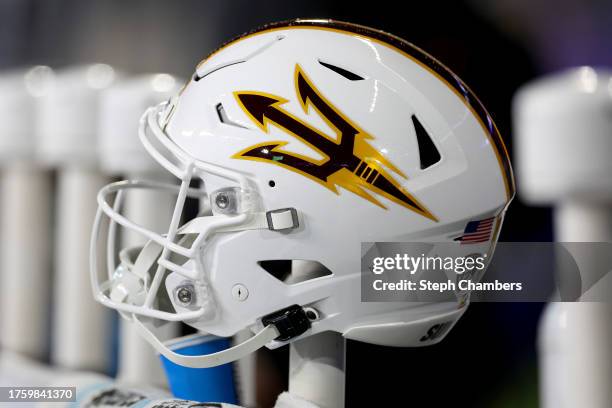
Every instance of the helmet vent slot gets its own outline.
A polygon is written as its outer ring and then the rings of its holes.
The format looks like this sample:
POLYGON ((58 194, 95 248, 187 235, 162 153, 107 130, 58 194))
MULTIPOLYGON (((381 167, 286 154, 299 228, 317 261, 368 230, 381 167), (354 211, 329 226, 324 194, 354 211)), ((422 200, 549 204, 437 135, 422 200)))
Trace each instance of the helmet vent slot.
POLYGON ((277 279, 288 285, 296 284, 331 275, 333 274, 329 269, 319 262, 311 260, 264 260, 258 262, 259 266, 271 275, 277 279))
POLYGON ((207 76, 224 68, 239 64, 244 63, 256 56, 262 53, 276 43, 284 39, 286 36, 280 35, 272 40, 260 47, 250 54, 242 58, 233 61, 229 61, 216 66, 211 67, 206 70, 202 72, 197 68, 195 73, 192 79, 196 82, 207 76))
POLYGON ((222 104, 223 103, 218 103, 215 108, 220 122, 227 125, 243 128, 247 128, 246 127, 236 122, 231 120, 228 116, 222 104))
POLYGON ((420 166, 422 170, 426 169, 437 163, 441 160, 441 156, 431 137, 415 115, 413 114, 411 118, 415 131, 419 150, 420 166))
POLYGON ((233 61, 223 65, 214 68, 209 71, 204 73, 205 74, 199 75, 197 71, 193 76, 193 81, 197 82, 207 76, 222 69, 235 65, 240 64, 246 62, 245 60, 241 60, 237 61, 233 61))
POLYGON ((340 67, 318 60, 319 64, 333 71, 349 80, 354 81, 364 80, 365 78, 352 72, 340 67))

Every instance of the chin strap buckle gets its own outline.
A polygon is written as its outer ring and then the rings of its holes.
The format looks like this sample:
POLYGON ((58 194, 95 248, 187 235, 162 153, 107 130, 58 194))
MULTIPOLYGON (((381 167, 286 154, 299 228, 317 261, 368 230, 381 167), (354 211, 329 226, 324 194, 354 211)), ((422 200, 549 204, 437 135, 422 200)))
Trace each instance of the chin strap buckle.
POLYGON ((279 333, 279 336, 274 339, 278 341, 287 341, 304 333, 312 326, 303 308, 297 305, 293 305, 289 307, 265 316, 261 319, 264 326, 274 325, 279 333))
POLYGON ((275 231, 280 231, 285 230, 294 229, 299 227, 299 221, 296 208, 285 208, 281 209, 278 209, 265 212, 268 226, 268 229, 275 231))

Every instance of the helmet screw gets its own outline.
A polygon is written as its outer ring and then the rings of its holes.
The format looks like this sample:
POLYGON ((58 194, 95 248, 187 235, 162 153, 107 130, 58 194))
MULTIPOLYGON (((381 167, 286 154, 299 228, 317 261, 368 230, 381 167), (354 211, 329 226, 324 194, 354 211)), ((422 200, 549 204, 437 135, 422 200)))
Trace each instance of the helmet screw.
POLYGON ((218 194, 215 199, 215 203, 220 209, 224 209, 228 207, 229 203, 229 197, 225 194, 218 194))
POLYGON ((305 307, 304 310, 305 313, 307 318, 311 321, 315 321, 319 319, 320 317, 319 312, 315 309, 311 307, 305 307))
POLYGON ((188 306, 192 304, 194 299, 194 290, 193 286, 189 285, 185 285, 177 288, 175 292, 175 296, 178 302, 183 306, 188 306))

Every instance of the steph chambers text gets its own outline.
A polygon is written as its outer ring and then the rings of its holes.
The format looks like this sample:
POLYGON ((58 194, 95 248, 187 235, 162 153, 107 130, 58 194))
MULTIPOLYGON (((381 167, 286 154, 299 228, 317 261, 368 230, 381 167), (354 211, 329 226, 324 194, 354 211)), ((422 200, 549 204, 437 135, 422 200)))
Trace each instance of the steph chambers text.
POLYGON ((457 282, 450 280, 439 282, 435 282, 424 279, 417 281, 413 281, 405 279, 399 281, 387 282, 379 279, 373 281, 373 289, 377 291, 431 291, 436 292, 459 291, 521 291, 523 288, 521 282, 501 282, 497 280, 490 282, 473 282, 469 280, 460 280, 457 282))

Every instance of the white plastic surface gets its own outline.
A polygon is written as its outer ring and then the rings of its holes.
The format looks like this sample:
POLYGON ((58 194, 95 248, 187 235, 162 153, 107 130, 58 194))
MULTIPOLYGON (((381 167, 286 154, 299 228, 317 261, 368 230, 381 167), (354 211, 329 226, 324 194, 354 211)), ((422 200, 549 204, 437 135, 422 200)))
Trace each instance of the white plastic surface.
POLYGON ((359 341, 367 341, 373 344, 388 346, 425 346, 435 344, 442 340, 466 310, 468 308, 464 307, 447 313, 425 318, 421 320, 391 323, 363 325, 354 326, 345 333, 346 338, 359 341), (428 338, 427 334, 433 328, 437 331, 436 335, 428 338), (436 328, 440 328, 439 332, 436 328))
POLYGON ((82 168, 65 168, 58 171, 56 214, 54 304, 53 312, 54 316, 53 336, 51 356, 53 363, 63 367, 74 369, 85 369, 104 372, 108 369, 111 361, 111 312, 91 298, 90 283, 86 272, 89 265, 89 239, 96 208, 95 196, 97 191, 110 180, 94 170, 89 171, 82 168))
POLYGON ((111 85, 117 75, 112 67, 100 63, 68 68, 55 71, 48 67, 34 67, 28 87, 36 96, 35 122, 38 160, 42 163, 57 168, 56 212, 54 244, 54 294, 51 360, 60 366, 73 369, 106 370, 110 365, 111 340, 110 313, 90 298, 87 277, 84 272, 88 265, 88 241, 95 212, 95 195, 97 190, 110 180, 97 172, 97 125, 99 94, 104 89, 111 85))
MULTIPOLYGON (((25 403, 9 404, 13 406, 44 408, 62 408, 103 406, 107 408, 133 406, 145 408, 166 408, 198 406, 202 403, 174 398, 168 391, 154 387, 147 383, 129 384, 95 373, 83 371, 74 371, 52 367, 35 362, 13 353, 3 352, 0 356, 0 386, 25 387, 43 387, 47 386, 66 387, 76 387, 76 402, 42 402, 31 404, 25 403)), ((220 403, 214 403, 214 407, 225 408, 241 408, 235 405, 220 403)), ((299 405, 290 405, 284 407, 303 408, 299 405)))
POLYGON ((320 408, 317 405, 300 397, 295 395, 288 392, 282 392, 278 397, 275 403, 274 408, 320 408))
MULTIPOLYGON (((112 381, 110 378, 96 373, 88 372, 76 372, 47 365, 40 363, 16 353, 12 353, 4 350, 0 355, 0 386, 26 387, 41 386, 56 386, 60 387, 73 386, 77 387, 78 392, 93 386, 106 384, 112 381)), ((56 407, 62 406, 62 404, 56 403, 50 403, 49 406, 56 407)), ((21 402, 20 406, 27 406, 21 402)))
POLYGON ((0 73, 0 121, 2 125, 0 135, 0 178, 1 182, 0 201, 0 238, 2 243, 0 261, 0 348, 38 359, 45 358, 49 345, 49 305, 51 290, 50 248, 51 201, 51 176, 34 164, 35 144, 35 99, 43 89, 39 85, 44 72, 33 68, 0 73))
MULTIPOLYGON (((580 406, 599 408, 612 406, 612 351, 612 303, 589 302, 588 291, 582 298, 585 302, 577 303, 551 303, 544 312, 539 333, 539 344, 541 371, 541 399, 543 408, 568 408, 580 406)), ((587 202, 565 202, 561 201, 555 213, 556 240, 563 242, 612 242, 612 206, 587 202)), ((580 268, 589 269, 587 265, 592 260, 583 254, 573 255, 580 268)), ((612 288, 606 280, 599 282, 595 289, 605 292, 605 298, 609 298, 612 288)))
POLYGON ((113 68, 104 64, 94 64, 54 71, 49 75, 46 81, 44 94, 40 96, 37 106, 37 119, 36 123, 38 142, 38 153, 41 160, 45 163, 52 165, 77 165, 91 167, 97 163, 98 157, 98 142, 97 137, 98 125, 99 96, 101 91, 112 84, 117 74, 113 68))
POLYGON ((612 361, 609 350, 612 343, 612 328, 610 322, 612 307, 607 303, 551 303, 547 307, 541 321, 538 341, 540 368, 540 399, 542 408, 569 408, 581 406, 596 408, 609 407, 612 400, 612 389, 609 382, 612 377, 612 361))
MULTIPOLYGON (((257 351, 234 362, 234 372, 236 387, 238 395, 238 399, 242 405, 249 407, 253 407, 257 405, 257 375, 258 353, 257 351)), ((245 329, 235 335, 233 339, 232 345, 238 344, 249 338, 253 335, 251 331, 247 329, 245 329)))
POLYGON ((145 151, 138 138, 138 125, 140 116, 149 107, 167 100, 176 94, 184 81, 166 73, 157 73, 122 79, 118 80, 101 94, 99 111, 99 155, 101 168, 108 173, 116 175, 120 174, 124 175, 147 172, 159 173, 160 168, 145 151))
POLYGON ((514 125, 516 136, 517 174, 520 178, 519 191, 524 198, 532 202, 544 204, 569 199, 594 200, 612 202, 612 161, 609 156, 612 149, 612 138, 609 133, 612 128, 612 70, 583 67, 551 75, 526 85, 517 94, 514 101, 514 125))
POLYGON ((2 349, 20 353, 31 358, 40 359, 45 357, 49 346, 49 311, 51 291, 51 220, 52 216, 51 177, 47 172, 28 164, 22 163, 5 167, 0 176, 1 183, 0 198, 0 234, 2 243, 0 261, 0 344, 2 349))
POLYGON ((31 72, 27 70, 15 70, 7 72, 0 72, 0 118, 2 125, 2 131, 0 135, 0 166, 5 166, 9 163, 16 161, 31 161, 35 151, 34 122, 33 118, 34 110, 34 97, 27 87, 27 79, 31 76, 31 72))
POLYGON ((343 407, 345 402, 345 350, 346 342, 340 333, 326 332, 290 344, 289 381, 289 393, 323 408, 343 407))
MULTIPOLYGON (((612 165, 608 155, 612 148, 612 115, 612 71, 582 67, 540 79, 522 88, 517 95, 514 104, 519 183, 519 191, 528 202, 555 206, 554 224, 556 242, 612 242, 612 165)), ((603 408, 612 406, 612 304, 591 302, 577 303, 559 303, 548 304, 541 321, 538 342, 540 369, 540 398, 542 408, 567 408, 580 407, 603 408)), ((575 253, 575 259, 580 269, 592 260, 575 253)), ((605 292, 612 293, 612 287, 608 287, 605 292)), ((588 292, 582 299, 588 301, 588 292)))

